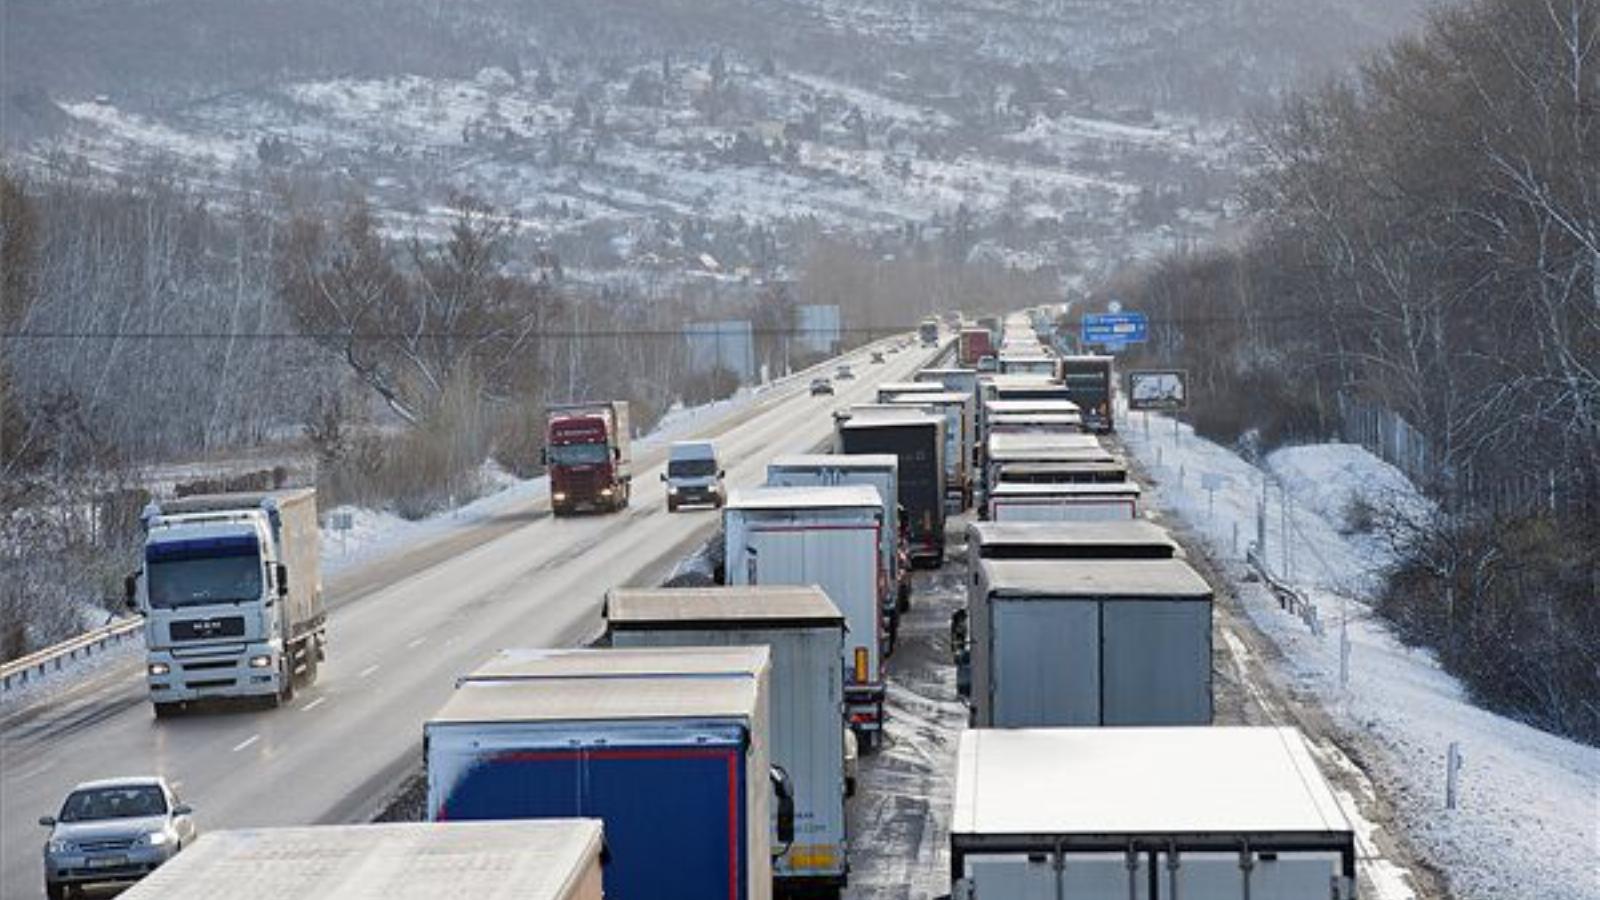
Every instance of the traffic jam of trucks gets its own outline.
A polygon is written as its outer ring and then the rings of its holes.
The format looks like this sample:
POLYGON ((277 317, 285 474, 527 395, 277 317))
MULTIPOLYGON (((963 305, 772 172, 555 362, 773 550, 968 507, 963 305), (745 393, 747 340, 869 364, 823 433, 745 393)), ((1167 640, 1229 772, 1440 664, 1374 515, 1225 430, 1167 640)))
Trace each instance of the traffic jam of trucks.
MULTIPOLYGON (((864 849, 850 833, 859 757, 883 748, 900 617, 917 602, 912 570, 944 567, 949 543, 963 545, 965 603, 949 620, 950 669, 969 724, 956 735, 953 814, 944 838, 951 900, 1301 900, 1356 897, 1355 832, 1297 730, 1213 725, 1213 590, 1167 530, 1149 518, 1114 433, 1111 357, 1060 357, 1021 316, 968 319, 926 319, 918 337, 938 352, 912 382, 881 383, 866 404, 811 398, 832 416, 833 435, 822 448, 770 458, 761 484, 726 484, 725 460, 711 441, 670 444, 662 473, 668 512, 701 505, 720 520, 721 573, 710 586, 612 588, 603 599, 604 636, 583 648, 503 648, 458 677, 438 711, 418 726, 425 781, 424 823, 217 831, 157 869, 127 897, 385 896, 394 885, 438 884, 436 894, 647 900, 839 896, 850 889, 853 857, 864 849)), ((284 699, 315 676, 328 646, 319 572, 316 494, 306 490, 187 498, 150 504, 141 572, 128 578, 129 601, 145 615, 149 689, 158 714, 206 697, 284 699)), ((544 439, 555 515, 626 509, 634 471, 627 403, 610 401, 550 407, 544 439)))

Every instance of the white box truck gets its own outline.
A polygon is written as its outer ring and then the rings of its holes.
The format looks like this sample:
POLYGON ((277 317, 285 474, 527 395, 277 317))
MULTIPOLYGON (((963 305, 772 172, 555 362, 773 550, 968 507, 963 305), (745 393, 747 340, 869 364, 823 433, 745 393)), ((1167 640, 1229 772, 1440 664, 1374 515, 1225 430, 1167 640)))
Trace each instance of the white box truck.
POLYGON ((733 491, 724 510, 725 562, 729 585, 816 585, 823 589, 845 616, 849 634, 843 658, 847 720, 866 746, 875 745, 884 720, 885 658, 893 645, 880 598, 886 580, 879 563, 883 522, 882 501, 875 488, 863 484, 827 487, 765 487, 733 491))
POLYGON ((145 536, 141 569, 126 580, 128 601, 145 616, 148 685, 157 717, 166 715, 188 702, 210 698, 269 698, 275 703, 292 699, 297 679, 314 682, 326 649, 326 616, 320 576, 320 544, 315 490, 309 488, 271 492, 206 495, 151 502, 142 513, 145 536))
POLYGON ((431 900, 448 897, 515 897, 527 900, 602 900, 602 826, 595 819, 554 819, 550 820, 441 823, 398 823, 213 830, 121 895, 126 900, 282 900, 347 900, 351 898, 385 898, 389 900, 431 900))
POLYGON ((770 753, 773 763, 787 772, 794 799, 794 836, 773 863, 778 884, 811 894, 838 892, 848 881, 848 845, 844 798, 847 794, 841 660, 845 639, 844 616, 821 589, 815 587, 751 586, 679 589, 615 589, 609 594, 605 611, 612 647, 766 646, 772 652, 770 753))
POLYGON ((1354 900, 1356 892, 1354 831, 1298 731, 1292 728, 1216 727, 1212 728, 1023 729, 969 730, 960 735, 950 840, 953 898, 964 900, 1354 900))
POLYGON ((428 817, 431 821, 591 818, 602 820, 610 861, 604 873, 604 895, 612 900, 768 900, 772 891, 772 802, 778 802, 779 840, 791 840, 792 808, 785 779, 768 762, 770 652, 764 647, 504 651, 463 679, 447 703, 424 727, 428 817))
POLYGON ((1054 521, 1126 521, 1138 518, 1141 487, 1133 481, 1115 482, 1031 483, 1001 481, 991 487, 987 500, 987 519, 995 522, 1054 521))
POLYGON ((1212 722, 1211 657, 1212 590, 1182 559, 1148 560, 992 560, 980 562, 969 604, 972 669, 971 704, 974 724, 980 727, 1203 725, 1212 722))
POLYGON ((868 485, 876 489, 883 501, 885 526, 880 533, 880 564, 886 568, 888 584, 886 600, 894 598, 902 609, 909 598, 910 585, 908 549, 901 528, 899 497, 899 458, 891 454, 794 454, 776 457, 767 466, 767 485, 777 487, 833 486, 856 484, 868 485))

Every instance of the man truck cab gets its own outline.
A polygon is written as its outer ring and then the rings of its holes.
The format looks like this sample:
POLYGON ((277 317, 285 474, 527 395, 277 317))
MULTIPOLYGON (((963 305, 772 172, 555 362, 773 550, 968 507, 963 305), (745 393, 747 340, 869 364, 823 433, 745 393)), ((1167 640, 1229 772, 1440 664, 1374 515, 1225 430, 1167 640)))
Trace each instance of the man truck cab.
POLYGON ((722 468, 713 441, 687 441, 670 444, 666 471, 660 476, 667 486, 667 510, 672 513, 685 505, 698 504, 721 508, 726 498, 724 483, 725 472, 722 468))

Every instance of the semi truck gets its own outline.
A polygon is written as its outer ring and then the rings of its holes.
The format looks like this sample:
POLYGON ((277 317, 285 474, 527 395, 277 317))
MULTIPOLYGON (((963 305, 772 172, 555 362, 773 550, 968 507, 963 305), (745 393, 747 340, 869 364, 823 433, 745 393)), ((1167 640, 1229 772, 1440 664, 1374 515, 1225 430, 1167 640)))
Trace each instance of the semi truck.
POLYGON ((902 609, 910 594, 909 563, 898 498, 899 461, 897 457, 887 454, 796 454, 777 457, 767 466, 767 485, 778 487, 832 486, 858 484, 868 485, 878 490, 884 512, 884 525, 880 537, 880 563, 887 576, 887 592, 902 609))
POLYGON ((724 509, 725 564, 728 585, 815 585, 822 588, 845 616, 849 633, 843 656, 845 714, 864 747, 874 746, 883 729, 886 659, 892 649, 897 619, 894 597, 887 595, 886 581, 879 562, 883 517, 881 497, 873 487, 857 484, 825 487, 764 487, 734 491, 724 509))
POLYGON ((1354 900, 1357 891, 1355 834, 1300 732, 1292 728, 1244 727, 968 730, 960 735, 950 836, 952 896, 961 900, 1017 900, 1022 897, 1085 900, 1354 900))
POLYGON ((962 366, 977 369, 981 359, 994 355, 994 348, 991 334, 987 329, 979 327, 963 327, 958 335, 958 359, 962 366))
POLYGON ((141 514, 145 533, 141 569, 128 577, 125 587, 129 604, 144 615, 147 653, 147 682, 157 717, 164 717, 189 702, 212 698, 266 698, 277 704, 292 699, 297 681, 314 682, 326 651, 326 617, 320 574, 320 544, 315 490, 309 488, 270 492, 202 495, 151 502, 141 514))
POLYGON ((899 503, 905 515, 908 552, 913 562, 934 568, 943 564, 946 510, 945 503, 944 418, 912 409, 873 409, 853 408, 850 416, 836 423, 838 449, 845 454, 891 454, 899 459, 899 503))
POLYGON ((1205 581, 1179 558, 1131 560, 988 560, 980 563, 969 596, 972 722, 980 728, 1165 725, 1206 725, 1212 721, 1211 660, 1212 591, 1205 581))
POLYGON ((504 651, 461 680, 444 707, 426 723, 424 734, 428 819, 435 822, 519 819, 589 818, 602 820, 609 862, 604 871, 604 896, 616 900, 768 900, 771 896, 774 829, 780 844, 792 840, 792 803, 784 774, 770 767, 768 753, 769 651, 764 647, 504 651), (776 830, 770 811, 773 801, 779 807, 776 830))
POLYGON ((1081 407, 1085 426, 1101 433, 1114 432, 1113 409, 1114 358, 1102 355, 1064 356, 1061 360, 1061 381, 1068 390, 1070 399, 1081 407))
POLYGON ((848 790, 844 765, 846 752, 841 669, 845 638, 845 617, 820 588, 813 586, 752 586, 679 589, 615 589, 606 597, 607 629, 614 647, 658 647, 765 646, 770 650, 772 668, 770 753, 773 763, 787 772, 794 797, 794 838, 772 862, 778 885, 811 895, 836 895, 848 878, 848 842, 844 800, 848 790))
POLYGON ((595 819, 437 823, 398 823, 233 829, 210 832, 120 896, 128 900, 256 900, 362 898, 516 897, 525 900, 602 900, 602 825, 595 819))
POLYGON ((544 462, 548 470, 553 514, 564 517, 582 510, 617 511, 627 507, 630 499, 632 472, 631 439, 628 402, 624 401, 601 401, 548 406, 544 462))

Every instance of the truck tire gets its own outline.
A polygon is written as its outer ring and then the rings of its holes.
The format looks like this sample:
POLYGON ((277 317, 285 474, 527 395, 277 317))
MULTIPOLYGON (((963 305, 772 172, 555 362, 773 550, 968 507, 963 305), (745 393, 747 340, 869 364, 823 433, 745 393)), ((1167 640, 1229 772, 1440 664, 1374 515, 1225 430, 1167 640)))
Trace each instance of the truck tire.
POLYGON ((302 650, 304 657, 304 682, 306 686, 314 685, 317 680, 322 656, 320 649, 320 640, 314 637, 308 639, 302 650))
POLYGON ((295 696, 295 685, 294 681, 295 671, 293 660, 291 654, 285 654, 280 675, 281 686, 276 705, 283 705, 292 701, 295 696))

